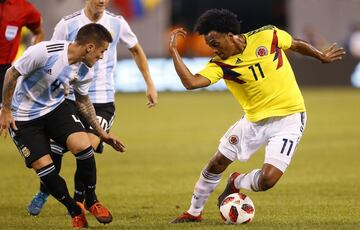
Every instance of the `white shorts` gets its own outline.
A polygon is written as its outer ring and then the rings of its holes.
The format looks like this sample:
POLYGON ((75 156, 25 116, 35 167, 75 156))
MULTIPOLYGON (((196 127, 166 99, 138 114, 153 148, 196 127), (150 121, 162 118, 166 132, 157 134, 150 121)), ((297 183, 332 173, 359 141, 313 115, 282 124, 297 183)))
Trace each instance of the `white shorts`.
POLYGON ((241 161, 246 161, 264 144, 266 145, 264 162, 272 165, 284 172, 290 163, 291 159, 294 154, 296 147, 302 136, 306 123, 306 112, 302 112, 286 116, 280 117, 273 117, 262 120, 258 122, 251 122, 247 120, 245 116, 233 125, 220 140, 219 150, 224 156, 233 161, 237 159, 241 161))

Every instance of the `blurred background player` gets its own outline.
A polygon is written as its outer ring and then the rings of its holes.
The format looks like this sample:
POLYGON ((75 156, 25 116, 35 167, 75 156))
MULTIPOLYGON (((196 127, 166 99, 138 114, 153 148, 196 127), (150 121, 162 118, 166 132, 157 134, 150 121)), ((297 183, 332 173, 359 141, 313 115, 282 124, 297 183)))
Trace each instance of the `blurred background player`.
MULTIPOLYGON (((148 108, 154 107, 158 102, 156 89, 151 78, 146 56, 134 33, 132 31, 128 24, 122 16, 115 15, 105 10, 110 0, 87 0, 83 9, 65 17, 56 25, 52 40, 64 40, 73 41, 78 30, 82 26, 92 22, 101 24, 107 28, 112 34, 114 39, 105 53, 103 59, 98 61, 90 71, 94 79, 90 85, 89 94, 91 101, 95 107, 96 113, 100 123, 105 130, 109 131, 113 123, 115 112, 114 102, 115 98, 114 93, 114 78, 115 64, 117 60, 117 55, 116 48, 119 41, 126 45, 130 52, 144 78, 147 88, 146 95, 148 99, 148 108)), ((47 199, 48 193, 44 185, 40 183, 40 190, 34 197, 27 208, 30 215, 38 215, 47 199)), ((111 216, 108 210, 95 202, 96 206, 90 206, 94 201, 85 200, 86 207, 89 207, 89 211, 97 218, 99 222, 104 223, 109 221, 108 216, 111 216)), ((103 144, 88 123, 80 117, 82 122, 86 127, 93 146, 94 150, 100 154, 103 150, 103 144)), ((64 147, 56 143, 52 143, 52 157, 56 167, 60 171, 63 153, 67 151, 64 147)), ((75 186, 74 199, 80 202, 84 202, 84 188, 83 184, 79 182, 78 173, 76 170, 75 177, 75 186)), ((74 97, 70 95, 69 99, 74 100, 74 97)))
MULTIPOLYGON (((351 34, 349 40, 349 50, 351 55, 358 60, 360 60, 360 23, 357 23, 355 26, 354 30, 351 34)), ((354 87, 360 88, 360 63, 358 63, 355 68, 351 76, 351 82, 354 87)))
POLYGON ((6 136, 9 129, 12 138, 19 151, 25 160, 26 166, 34 169, 50 193, 66 207, 72 218, 73 227, 82 228, 88 225, 85 216, 85 209, 82 203, 78 203, 70 196, 64 179, 60 177, 54 165, 50 155, 50 138, 67 147, 75 155, 79 178, 85 186, 87 199, 94 200, 96 183, 96 165, 90 140, 83 126, 75 112, 75 104, 64 99, 69 89, 69 84, 73 85, 77 108, 92 126, 103 141, 111 145, 115 150, 123 152, 125 147, 118 139, 109 134, 100 126, 93 106, 87 94, 92 78, 88 73, 90 68, 101 58, 112 40, 112 36, 106 28, 99 24, 91 23, 81 28, 77 34, 74 42, 62 41, 52 41, 42 42, 27 49, 22 57, 11 67, 6 72, 3 90, 4 96, 3 106, 0 112, 0 134, 6 136))
POLYGON ((6 70, 10 67, 16 56, 19 47, 20 41, 20 36, 22 27, 24 26, 31 30, 34 35, 32 39, 32 44, 36 44, 44 39, 44 31, 42 25, 42 19, 40 14, 36 8, 31 4, 25 0, 0 0, 0 12, 2 12, 0 15, 0 108, 2 101, 2 91, 4 78, 6 70))
POLYGON ((289 49, 304 55, 313 57, 324 63, 328 63, 341 59, 345 52, 334 44, 322 52, 304 41, 293 38, 286 32, 270 25, 244 34, 240 34, 240 23, 234 13, 224 9, 213 9, 205 12, 198 19, 194 30, 204 36, 205 41, 213 50, 215 55, 201 71, 194 75, 190 72, 177 51, 176 44, 178 36, 186 36, 185 30, 181 28, 173 30, 170 40, 170 51, 176 71, 186 89, 190 90, 205 87, 224 79, 228 88, 243 108, 245 115, 229 129, 221 139, 218 149, 207 165, 202 171, 196 184, 189 209, 175 219, 172 223, 197 222, 202 220, 201 213, 208 198, 220 181, 222 172, 235 160, 246 161, 265 143, 265 160, 262 168, 242 174, 235 172, 230 175, 227 186, 218 199, 218 207, 227 195, 237 192, 241 189, 245 189, 253 191, 264 191, 273 187, 281 177, 290 163, 293 155, 303 133, 306 123, 305 105, 290 64, 287 59, 284 50, 289 49))

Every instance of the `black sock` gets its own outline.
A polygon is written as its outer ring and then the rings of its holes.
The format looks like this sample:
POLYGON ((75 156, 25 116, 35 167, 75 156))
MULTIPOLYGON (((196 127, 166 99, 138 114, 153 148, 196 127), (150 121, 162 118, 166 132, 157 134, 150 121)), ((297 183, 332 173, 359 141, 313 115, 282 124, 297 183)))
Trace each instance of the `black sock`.
MULTIPOLYGON (((63 155, 51 152, 51 154, 50 154, 53 161, 53 163, 58 174, 59 174, 61 169, 62 159, 63 155)), ((40 191, 44 193, 49 194, 49 192, 45 185, 40 181, 40 191)))
POLYGON ((55 167, 58 174, 59 174, 61 169, 62 163, 62 161, 63 155, 61 155, 54 153, 52 153, 50 154, 53 161, 53 163, 55 167))
POLYGON ((85 206, 90 207, 97 201, 97 197, 95 193, 96 183, 96 165, 92 147, 91 146, 86 149, 76 154, 77 170, 76 174, 78 174, 79 179, 83 182, 85 189, 85 206))
POLYGON ((85 198, 85 187, 83 183, 79 174, 79 170, 76 170, 74 177, 74 179, 75 189, 73 198, 77 201, 83 203, 83 202, 85 198))
MULTIPOLYGON (((51 153, 50 155, 52 159, 57 172, 59 174, 61 169, 62 161, 63 154, 68 151, 68 150, 55 142, 51 140, 50 146, 51 148, 51 153)), ((44 193, 49 194, 49 192, 45 185, 40 180, 40 191, 44 193)))
POLYGON ((103 153, 104 147, 104 142, 102 141, 101 140, 97 147, 98 148, 94 149, 95 152, 100 154, 103 153))
POLYGON ((65 206, 72 217, 81 214, 81 209, 71 197, 69 194, 66 184, 66 183, 62 177, 60 177, 56 171, 54 164, 50 164, 36 171, 42 182, 46 187, 52 196, 54 197, 65 206))
POLYGON ((41 192, 46 194, 50 194, 48 190, 44 184, 44 182, 43 184, 40 180, 40 190, 41 192))

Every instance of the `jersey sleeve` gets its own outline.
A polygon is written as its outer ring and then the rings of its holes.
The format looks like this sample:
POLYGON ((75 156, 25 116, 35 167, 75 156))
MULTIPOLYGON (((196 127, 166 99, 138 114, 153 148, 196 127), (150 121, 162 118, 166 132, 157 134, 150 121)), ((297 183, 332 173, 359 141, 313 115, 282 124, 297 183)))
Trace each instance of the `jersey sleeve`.
POLYGON ((40 27, 41 25, 41 15, 39 11, 31 4, 27 2, 26 3, 24 11, 26 12, 26 27, 30 29, 32 31, 40 27))
POLYGON ((209 62, 203 69, 198 72, 198 74, 203 76, 204 77, 209 79, 212 85, 218 81, 223 78, 223 72, 221 68, 216 64, 212 62, 209 62))
POLYGON ((91 79, 87 79, 89 80, 85 80, 78 82, 77 82, 73 84, 73 88, 78 94, 83 95, 87 95, 90 87, 91 79))
POLYGON ((92 81, 92 77, 89 73, 89 67, 82 63, 79 67, 79 68, 75 70, 73 67, 73 71, 74 69, 77 74, 77 76, 78 80, 73 84, 73 89, 78 93, 81 95, 87 95, 89 90, 91 81, 92 81))
POLYGON ((122 43, 124 43, 127 48, 131 48, 135 46, 138 42, 138 40, 136 36, 131 29, 129 25, 123 17, 121 17, 120 20, 120 34, 119 38, 122 43))
POLYGON ((44 65, 47 59, 45 45, 44 47, 43 42, 42 42, 35 45, 31 46, 27 49, 26 49, 24 53, 14 64, 15 69, 23 76, 26 76, 44 65))
POLYGON ((292 36, 290 34, 283 30, 276 28, 278 39, 278 47, 284 50, 285 50, 291 47, 292 41, 292 36))
POLYGON ((57 24, 55 27, 54 32, 52 36, 51 40, 67 40, 66 37, 67 39, 66 35, 67 33, 66 29, 66 25, 64 19, 61 19, 57 24))

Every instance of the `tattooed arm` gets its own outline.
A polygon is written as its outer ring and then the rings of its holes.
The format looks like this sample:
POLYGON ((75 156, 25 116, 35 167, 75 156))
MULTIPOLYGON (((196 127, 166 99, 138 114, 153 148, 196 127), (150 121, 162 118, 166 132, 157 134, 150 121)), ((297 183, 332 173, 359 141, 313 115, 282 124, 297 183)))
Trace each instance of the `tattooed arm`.
POLYGON ((4 82, 2 99, 3 97, 3 103, 0 114, 0 137, 3 133, 5 137, 6 136, 8 132, 8 128, 10 127, 16 130, 17 130, 17 128, 15 124, 15 120, 13 118, 11 108, 11 104, 18 77, 22 75, 13 67, 10 67, 6 72, 4 82))
POLYGON ((100 138, 102 138, 105 134, 106 133, 101 127, 97 119, 95 110, 92 104, 88 95, 81 95, 74 91, 76 99, 76 105, 82 116, 88 121, 91 126, 97 133, 100 138))
POLYGON ((100 138, 102 140, 113 147, 114 149, 118 151, 123 152, 125 151, 125 147, 121 142, 121 141, 109 134, 104 130, 101 127, 97 119, 95 110, 92 104, 88 95, 81 95, 75 91, 74 91, 76 99, 76 104, 78 109, 83 117, 88 121, 92 128, 96 131, 100 138))

